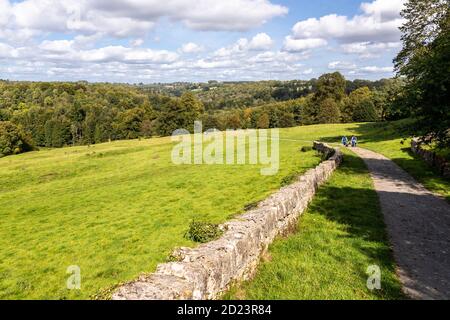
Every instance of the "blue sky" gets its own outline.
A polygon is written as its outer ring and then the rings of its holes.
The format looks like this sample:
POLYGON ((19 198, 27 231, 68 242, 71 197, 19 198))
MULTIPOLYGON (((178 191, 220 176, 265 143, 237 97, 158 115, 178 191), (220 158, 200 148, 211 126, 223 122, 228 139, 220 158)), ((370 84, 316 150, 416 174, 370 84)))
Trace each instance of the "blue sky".
POLYGON ((347 78, 376 79, 393 76, 392 59, 401 47, 399 27, 403 22, 399 14, 405 0, 311 0, 231 0, 227 1, 209 0, 60 0, 0 0, 0 78, 16 80, 82 80, 137 83, 221 80, 311 79, 327 72, 341 71, 347 78))

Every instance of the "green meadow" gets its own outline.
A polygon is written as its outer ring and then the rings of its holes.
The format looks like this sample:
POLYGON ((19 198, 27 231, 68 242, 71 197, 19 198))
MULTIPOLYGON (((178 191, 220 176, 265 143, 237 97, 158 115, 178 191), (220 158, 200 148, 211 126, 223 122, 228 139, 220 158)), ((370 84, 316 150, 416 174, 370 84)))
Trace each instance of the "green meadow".
MULTIPOLYGON (((174 247, 197 245, 184 237, 191 220, 221 223, 244 211, 245 207, 268 196, 293 177, 318 164, 320 159, 314 151, 300 152, 301 146, 311 146, 314 139, 338 143, 341 135, 358 134, 362 145, 392 158, 434 191, 448 196, 449 182, 437 177, 421 160, 415 158, 408 152, 406 143, 401 144, 400 123, 389 124, 346 124, 306 126, 280 130, 280 166, 278 174, 271 176, 260 175, 260 169, 266 165, 174 165, 171 160, 173 144, 169 138, 121 141, 95 145, 43 150, 0 158, 0 299, 88 299, 105 290, 125 281, 132 280, 140 274, 154 271, 157 264, 165 261, 174 247), (81 290, 68 290, 65 285, 68 278, 67 268, 73 264, 81 268, 81 290)), ((369 237, 375 237, 368 245, 382 248, 382 260, 391 269, 391 258, 385 249, 384 229, 378 204, 365 168, 356 158, 348 162, 338 174, 336 188, 347 187, 354 182, 356 188, 368 189, 359 199, 369 209, 361 227, 368 227, 369 237), (345 187, 339 183, 347 179, 345 187)), ((339 226, 333 226, 335 218, 325 215, 313 215, 319 210, 316 204, 302 219, 310 219, 306 224, 319 223, 325 227, 319 234, 310 233, 311 227, 302 232, 302 222, 296 237, 303 237, 303 243, 329 236, 327 230, 339 237, 339 226)), ((322 276, 306 284, 312 292, 333 274, 339 261, 329 260, 330 268, 321 268, 322 260, 311 261, 313 253, 310 249, 298 257, 314 262, 312 266, 322 276)), ((348 262, 356 270, 369 261, 370 250, 352 253, 351 242, 331 243, 328 250, 347 250, 353 260, 348 262)), ((336 200, 332 193, 322 192, 319 200, 331 207, 336 205, 341 215, 350 207, 348 202, 336 200)), ((362 276, 346 279, 357 282, 356 286, 361 287, 362 276)), ((341 297, 333 293, 343 290, 330 291, 328 298, 341 297)), ((355 294, 353 298, 368 298, 363 294, 355 294)), ((249 297, 262 298, 262 292, 249 297)), ((293 291, 287 298, 296 298, 293 291)), ((328 242, 324 240, 320 245, 326 247, 328 242)), ((324 291, 317 297, 327 297, 324 291)), ((360 237, 368 237, 361 230, 360 237)))

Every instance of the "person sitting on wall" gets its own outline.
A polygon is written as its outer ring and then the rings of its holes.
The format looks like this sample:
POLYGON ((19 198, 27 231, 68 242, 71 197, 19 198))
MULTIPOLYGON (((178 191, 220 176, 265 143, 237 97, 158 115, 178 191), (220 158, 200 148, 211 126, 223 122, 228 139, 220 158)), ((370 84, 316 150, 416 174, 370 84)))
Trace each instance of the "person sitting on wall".
POLYGON ((348 145, 348 140, 346 136, 343 136, 341 142, 342 142, 342 146, 343 144, 346 148, 348 145))
POLYGON ((356 147, 357 145, 357 140, 356 136, 352 136, 351 141, 351 143, 352 147, 356 147))

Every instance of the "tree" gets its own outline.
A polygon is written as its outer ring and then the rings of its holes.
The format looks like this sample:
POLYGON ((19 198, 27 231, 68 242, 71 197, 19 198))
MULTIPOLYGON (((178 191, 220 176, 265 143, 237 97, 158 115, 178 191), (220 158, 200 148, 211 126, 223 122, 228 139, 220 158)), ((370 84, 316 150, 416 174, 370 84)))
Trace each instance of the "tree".
POLYGON ((410 106, 406 103, 404 103, 404 88, 405 82, 403 78, 398 77, 391 79, 385 79, 381 80, 382 85, 378 88, 373 91, 373 101, 379 117, 382 121, 389 120, 397 120, 410 117, 411 115, 411 110, 410 106))
POLYGON ((127 110, 121 114, 120 118, 119 129, 121 133, 122 138, 127 139, 137 139, 140 135, 145 112, 142 108, 137 107, 132 109, 127 110))
POLYGON ((333 72, 335 73, 330 73, 320 76, 317 83, 317 87, 316 91, 314 95, 314 101, 322 101, 326 99, 330 98, 336 101, 336 102, 340 102, 345 96, 346 82, 344 77, 338 72, 333 72))
POLYGON ((405 102, 415 109, 414 115, 419 119, 418 124, 427 137, 434 138, 442 145, 450 146, 450 97, 449 93, 450 83, 450 5, 448 0, 409 0, 401 14, 406 22, 401 28, 403 48, 394 60, 396 69, 399 75, 406 77, 405 94, 405 102))
POLYGON ((319 107, 319 112, 317 116, 317 121, 320 123, 336 123, 340 122, 340 109, 338 105, 334 99, 330 98, 327 98, 320 102, 319 107))
POLYGON ((265 129, 269 128, 270 121, 269 116, 268 114, 264 112, 265 113, 260 114, 257 121, 257 128, 260 129, 265 129))
POLYGON ((141 135, 147 138, 151 137, 153 133, 153 125, 151 120, 147 119, 144 119, 141 124, 140 131, 141 135))
POLYGON ((227 119, 227 129, 241 129, 242 127, 241 123, 242 123, 240 115, 238 111, 231 111, 233 112, 229 112, 227 119))
POLYGON ((370 122, 377 121, 378 119, 377 115, 373 101, 370 99, 366 99, 359 101, 355 106, 353 112, 353 121, 358 122, 370 122))
POLYGON ((18 126, 8 121, 0 121, 0 157, 1 157, 13 154, 17 154, 25 152, 34 150, 34 147, 31 138, 25 134, 23 130, 18 126))
POLYGON ((317 116, 319 112, 319 107, 313 100, 313 95, 310 95, 305 98, 304 102, 303 107, 301 110, 301 122, 303 125, 307 125, 317 123, 317 116))
POLYGON ((346 82, 344 77, 338 72, 321 75, 318 80, 316 86, 316 91, 311 98, 305 105, 303 116, 303 122, 307 124, 316 123, 334 123, 340 121, 340 106, 345 96, 346 82))
POLYGON ((200 118, 204 111, 204 107, 202 103, 190 92, 185 92, 181 97, 181 105, 183 109, 183 114, 185 118, 186 122, 186 127, 189 131, 193 131, 194 121, 200 120, 200 118))
POLYGON ((71 137, 70 126, 68 120, 63 116, 57 118, 52 118, 46 121, 44 126, 45 130, 45 146, 50 147, 55 147, 59 148, 69 144, 71 141, 71 137))
POLYGON ((373 95, 368 87, 362 87, 357 89, 350 93, 349 97, 345 100, 343 111, 343 121, 354 121, 358 122, 371 121, 376 121, 378 118, 373 99, 373 95))
POLYGON ((167 136, 172 134, 175 130, 180 129, 185 129, 193 132, 193 123, 191 123, 191 114, 186 114, 188 113, 183 105, 179 99, 170 99, 166 104, 164 109, 158 118, 158 132, 160 135, 167 136))

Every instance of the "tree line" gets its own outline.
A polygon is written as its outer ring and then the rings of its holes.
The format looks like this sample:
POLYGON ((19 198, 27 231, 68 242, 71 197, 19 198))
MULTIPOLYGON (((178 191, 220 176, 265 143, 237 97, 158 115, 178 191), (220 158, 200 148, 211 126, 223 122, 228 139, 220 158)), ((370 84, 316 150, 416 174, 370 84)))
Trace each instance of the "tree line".
MULTIPOLYGON (((312 93, 284 101, 269 99, 266 104, 262 98, 259 105, 244 106, 237 108, 207 108, 195 90, 184 90, 179 97, 147 90, 140 86, 116 84, 91 84, 84 82, 69 83, 23 82, 0 81, 0 120, 3 124, 2 141, 15 136, 15 141, 27 141, 27 145, 34 146, 57 147, 92 144, 115 140, 170 135, 176 129, 183 128, 192 131, 194 120, 202 120, 205 129, 272 128, 317 123, 364 121, 377 121, 407 116, 407 113, 399 111, 395 104, 402 82, 394 79, 383 80, 380 85, 371 90, 368 86, 361 87, 347 94, 348 83, 340 73, 324 74, 315 82, 312 93), (11 131, 7 138, 6 131, 11 131)), ((2 142, 0 151, 3 155, 22 152, 22 148, 13 148, 10 143, 2 142)), ((225 92, 231 89, 227 86, 225 92)))

